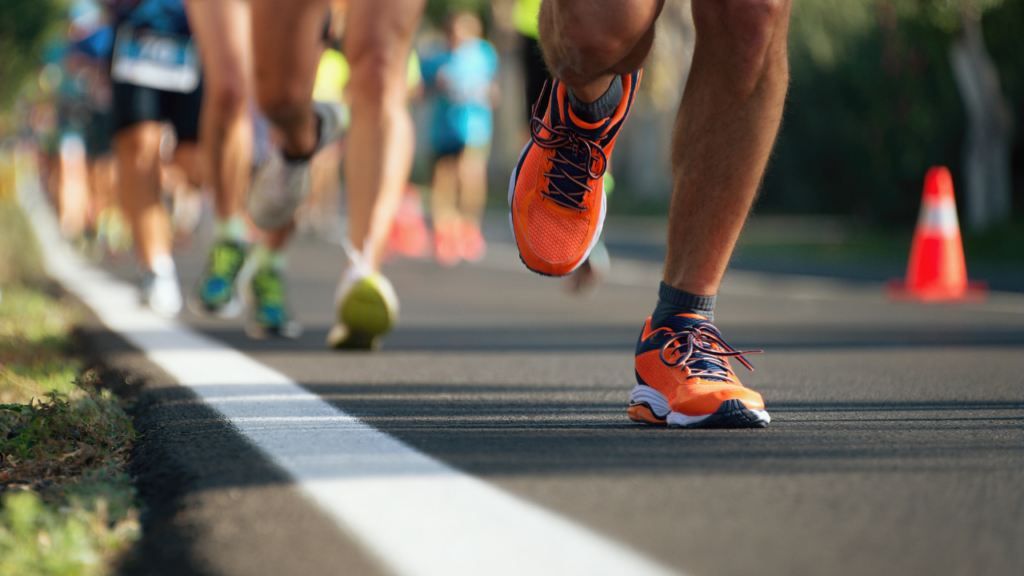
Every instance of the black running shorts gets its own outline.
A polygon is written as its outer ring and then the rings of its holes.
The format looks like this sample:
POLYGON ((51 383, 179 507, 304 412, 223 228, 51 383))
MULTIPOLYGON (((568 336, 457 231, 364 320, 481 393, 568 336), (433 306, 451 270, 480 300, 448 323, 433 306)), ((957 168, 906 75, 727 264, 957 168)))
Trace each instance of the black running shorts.
POLYGON ((144 121, 168 121, 173 125, 178 141, 197 141, 202 92, 202 83, 192 93, 181 93, 166 91, 124 83, 113 82, 112 133, 144 121))

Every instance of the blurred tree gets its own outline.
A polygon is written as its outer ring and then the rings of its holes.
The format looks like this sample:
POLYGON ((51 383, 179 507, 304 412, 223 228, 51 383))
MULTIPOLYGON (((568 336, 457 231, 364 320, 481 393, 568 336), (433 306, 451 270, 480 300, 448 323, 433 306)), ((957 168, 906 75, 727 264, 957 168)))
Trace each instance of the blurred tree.
POLYGON ((40 53, 43 41, 48 32, 52 31, 63 15, 65 4, 62 0, 4 0, 0 9, 0 112, 8 109, 26 80, 37 73, 41 62, 40 53))
MULTIPOLYGON (((916 212, 922 177, 928 166, 935 164, 957 166, 972 153, 960 146, 971 121, 965 121, 966 85, 983 92, 986 104, 1006 99, 990 80, 996 69, 1002 77, 1022 60, 1022 0, 803 0, 794 4, 791 31, 792 89, 777 152, 766 177, 763 209, 804 212, 854 212, 873 222, 911 222, 916 212), (965 14, 985 14, 981 22, 986 34, 984 45, 979 31, 974 37, 972 70, 978 71, 987 56, 986 46, 997 55, 983 89, 971 77, 966 84, 954 74, 955 47, 966 41, 970 24, 965 24, 965 14), (1000 28, 991 39, 987 33, 993 22, 1000 28)), ((1003 142, 1002 173, 1009 171, 1009 115, 1002 115, 1001 138, 982 137, 978 140, 1003 142)), ((1010 92, 1018 109, 1024 107, 1024 94, 1010 92)), ((971 181, 967 166, 957 180, 971 181)), ((1008 217, 1009 204, 994 211, 1008 217)), ((987 163, 999 154, 984 153, 987 163)))
POLYGON ((961 36, 951 45, 950 56, 955 78, 967 112, 968 130, 964 145, 962 165, 964 169, 966 184, 967 224, 972 231, 982 231, 1011 217, 1011 178, 1010 161, 1013 131, 1013 113, 1001 89, 997 68, 984 44, 980 19, 972 10, 964 10, 961 36))

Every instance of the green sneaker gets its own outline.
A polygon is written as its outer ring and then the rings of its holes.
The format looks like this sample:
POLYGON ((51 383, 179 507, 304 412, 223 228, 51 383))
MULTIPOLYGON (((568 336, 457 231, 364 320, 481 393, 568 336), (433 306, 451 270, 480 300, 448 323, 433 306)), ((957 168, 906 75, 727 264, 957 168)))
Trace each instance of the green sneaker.
POLYGON ((350 267, 343 275, 336 292, 336 310, 337 322, 328 334, 326 342, 328 347, 336 349, 373 349, 379 346, 381 337, 392 329, 397 321, 399 306, 397 296, 390 282, 380 273, 361 274, 350 267))
POLYGON ((222 318, 232 318, 238 316, 244 308, 237 286, 237 281, 246 259, 246 248, 241 244, 226 240, 219 240, 211 246, 205 269, 199 280, 196 290, 189 296, 189 309, 198 314, 209 314, 222 318))
POLYGON ((255 274, 250 283, 253 306, 253 315, 251 321, 246 327, 247 334, 252 338, 261 339, 271 336, 278 336, 288 338, 296 338, 302 334, 302 325, 292 317, 288 309, 284 281, 279 271, 269 266, 263 266, 255 274))

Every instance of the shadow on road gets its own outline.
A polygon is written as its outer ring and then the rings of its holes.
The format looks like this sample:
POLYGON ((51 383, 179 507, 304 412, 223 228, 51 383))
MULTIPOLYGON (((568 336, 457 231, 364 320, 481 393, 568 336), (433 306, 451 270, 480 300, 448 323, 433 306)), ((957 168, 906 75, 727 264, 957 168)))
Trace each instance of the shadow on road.
POLYGON ((529 386, 311 384, 304 386, 345 411, 358 414, 367 423, 464 470, 481 475, 621 474, 640 469, 670 473, 825 472, 851 471, 1016 469, 1022 465, 1022 427, 1024 402, 795 402, 770 404, 773 422, 766 430, 672 430, 635 424, 625 418, 625 398, 600 401, 592 388, 529 386))
MULTIPOLYGON (((803 349, 911 348, 957 346, 1024 346, 1024 327, 1007 327, 948 325, 908 326, 902 323, 893 327, 877 326, 839 329, 833 327, 751 327, 740 325, 722 325, 729 341, 736 349, 759 349, 770 350, 803 349)), ((637 326, 611 325, 580 326, 503 327, 485 328, 441 327, 400 327, 384 341, 384 351, 450 351, 455 352, 494 351, 618 351, 631 350, 640 331, 637 326)), ((201 332, 234 348, 248 352, 293 351, 329 351, 323 346, 328 327, 309 327, 299 339, 251 340, 240 327, 200 328, 201 332)))

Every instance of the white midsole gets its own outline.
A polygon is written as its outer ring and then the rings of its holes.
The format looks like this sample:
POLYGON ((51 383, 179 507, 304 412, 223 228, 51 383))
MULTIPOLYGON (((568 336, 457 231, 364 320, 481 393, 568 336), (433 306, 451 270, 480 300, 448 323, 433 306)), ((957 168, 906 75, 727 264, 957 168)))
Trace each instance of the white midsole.
MULTIPOLYGON (((641 384, 637 384, 630 393, 630 403, 648 403, 657 418, 665 417, 667 425, 687 427, 697 424, 707 419, 712 414, 697 416, 690 416, 671 410, 667 399, 663 394, 651 387, 641 384)), ((770 422, 770 416, 766 410, 748 408, 758 419, 766 424, 770 422)))

